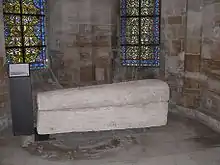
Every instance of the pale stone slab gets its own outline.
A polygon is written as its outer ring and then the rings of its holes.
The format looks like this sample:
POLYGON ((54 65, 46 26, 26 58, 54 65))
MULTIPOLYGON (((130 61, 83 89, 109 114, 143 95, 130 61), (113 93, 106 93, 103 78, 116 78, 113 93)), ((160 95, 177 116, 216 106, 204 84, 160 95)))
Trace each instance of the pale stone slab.
POLYGON ((100 85, 87 87, 59 90, 39 93, 37 97, 38 107, 39 110, 64 110, 70 108, 78 109, 90 107, 101 107, 117 105, 124 105, 131 104, 129 105, 156 102, 165 102, 169 100, 169 89, 168 84, 160 80, 154 79, 150 79, 148 80, 144 80, 134 81, 119 83, 100 85))
POLYGON ((37 129, 39 134, 49 134, 73 132, 80 132, 123 129, 134 128, 139 128, 157 126, 165 125, 167 121, 168 104, 169 96, 169 87, 165 82, 158 80, 140 80, 129 82, 119 83, 71 89, 60 90, 48 92, 39 93, 37 98, 38 104, 38 112, 37 129))
POLYGON ((39 134, 54 134, 58 133, 79 132, 95 131, 110 130, 127 129, 132 128, 142 128, 149 127, 166 125, 167 122, 168 104, 167 102, 161 102, 159 103, 153 103, 142 105, 132 105, 113 107, 115 106, 108 107, 90 108, 69 110, 65 111, 39 111, 38 116, 37 130, 39 134))

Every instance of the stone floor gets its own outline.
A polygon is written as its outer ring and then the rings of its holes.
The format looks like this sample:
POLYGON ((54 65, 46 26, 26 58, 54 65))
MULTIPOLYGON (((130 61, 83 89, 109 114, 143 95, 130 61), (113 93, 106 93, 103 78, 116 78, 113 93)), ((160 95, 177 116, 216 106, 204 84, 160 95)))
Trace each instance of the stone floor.
POLYGON ((84 133, 82 134, 78 133, 55 135, 56 140, 45 142, 41 142, 29 145, 27 148, 20 148, 21 141, 18 137, 14 137, 7 131, 0 135, 0 165, 220 165, 220 135, 214 132, 198 122, 180 116, 169 114, 168 125, 160 128, 142 129, 119 131, 114 132, 84 133))

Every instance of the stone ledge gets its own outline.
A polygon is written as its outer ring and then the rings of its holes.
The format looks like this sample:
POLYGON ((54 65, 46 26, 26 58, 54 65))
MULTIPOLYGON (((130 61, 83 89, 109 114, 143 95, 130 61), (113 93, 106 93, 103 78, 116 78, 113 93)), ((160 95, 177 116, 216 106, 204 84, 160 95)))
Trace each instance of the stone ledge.
POLYGON ((207 126, 213 130, 219 133, 220 133, 220 120, 217 119, 210 115, 205 112, 194 109, 187 108, 176 105, 175 105, 172 103, 170 103, 170 106, 173 106, 169 108, 169 111, 173 113, 176 113, 181 114, 190 118, 198 121, 207 126))

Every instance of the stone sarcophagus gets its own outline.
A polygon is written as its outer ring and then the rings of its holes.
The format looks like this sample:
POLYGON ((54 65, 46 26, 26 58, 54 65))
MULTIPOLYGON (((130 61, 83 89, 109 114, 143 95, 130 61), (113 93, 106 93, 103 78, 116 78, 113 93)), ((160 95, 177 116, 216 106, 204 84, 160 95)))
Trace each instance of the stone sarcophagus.
POLYGON ((100 131, 105 130, 113 130, 135 128, 139 128, 159 126, 166 125, 167 121, 169 93, 169 89, 168 84, 160 80, 151 79, 149 80, 143 80, 119 83, 94 86, 70 89, 66 89, 47 92, 38 93, 37 98, 38 109, 37 128, 37 132, 40 134, 50 134, 74 132, 100 131))

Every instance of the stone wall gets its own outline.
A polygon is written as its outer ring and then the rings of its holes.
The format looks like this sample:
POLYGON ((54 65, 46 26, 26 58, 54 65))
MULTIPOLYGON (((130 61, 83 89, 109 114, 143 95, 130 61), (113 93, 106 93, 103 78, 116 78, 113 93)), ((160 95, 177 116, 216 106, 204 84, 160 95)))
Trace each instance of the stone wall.
POLYGON ((201 88, 202 96, 201 101, 201 105, 202 109, 216 116, 220 117, 220 1, 213 1, 215 0, 210 1, 204 0, 204 2, 202 12, 202 39, 200 63, 201 68, 200 71, 203 78, 204 76, 204 84, 201 88))
POLYGON ((49 21, 48 25, 49 29, 49 54, 52 60, 52 67, 61 84, 66 87, 71 87, 85 85, 93 85, 103 83, 108 83, 147 78, 154 78, 159 77, 160 69, 152 69, 129 67, 122 67, 120 63, 120 58, 119 51, 117 48, 117 41, 119 26, 119 0, 83 0, 79 1, 67 0, 49 0, 49 21))
POLYGON ((202 26, 201 28, 202 22, 202 0, 196 0, 192 1, 188 1, 187 6, 187 17, 186 21, 187 25, 185 41, 185 67, 184 69, 185 73, 183 93, 184 93, 184 99, 183 106, 188 108, 192 108, 195 109, 200 107, 201 91, 201 87, 203 82, 203 78, 201 74, 200 75, 201 51, 201 42, 202 38, 201 34, 202 26))
POLYGON ((162 26, 161 33, 162 45, 164 53, 165 59, 165 72, 166 82, 167 80, 171 89, 171 102, 172 102, 179 105, 180 104, 185 104, 183 89, 184 85, 184 67, 185 51, 186 29, 186 0, 177 1, 175 0, 162 0, 162 23, 161 28, 162 26))
POLYGON ((163 35, 164 39, 163 41, 166 52, 166 78, 170 86, 171 90, 171 102, 177 105, 182 106, 187 108, 191 108, 195 109, 200 108, 201 94, 201 88, 204 83, 204 76, 200 74, 201 60, 201 43, 202 39, 201 34, 202 26, 202 1, 200 0, 189 1, 185 0, 181 1, 167 0, 162 2, 163 10, 162 9, 163 23, 163 35))
POLYGON ((8 94, 7 79, 7 75, 5 71, 4 62, 5 51, 4 46, 4 32, 3 34, 4 26, 3 21, 2 3, 0 3, 0 131, 7 127, 8 121, 8 117, 7 112, 8 108, 8 94))
POLYGON ((60 82, 65 87, 72 87, 82 85, 90 85, 98 83, 111 83, 111 71, 112 66, 111 59, 111 43, 112 29, 115 28, 111 21, 111 15, 113 8, 111 1, 105 0, 100 1, 98 0, 83 0, 79 1, 67 0, 51 0, 49 3, 49 20, 48 29, 49 35, 48 34, 49 41, 49 54, 52 59, 52 67, 60 82))
POLYGON ((219 43, 220 35, 220 26, 219 22, 220 18, 220 1, 210 0, 178 1, 168 0, 163 1, 163 23, 162 25, 163 29, 164 49, 166 52, 166 78, 171 88, 171 103, 187 108, 195 109, 215 117, 220 117, 220 56, 219 51, 220 41, 219 43))

